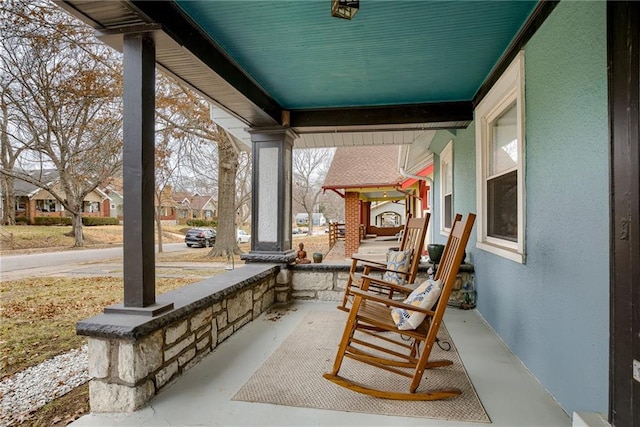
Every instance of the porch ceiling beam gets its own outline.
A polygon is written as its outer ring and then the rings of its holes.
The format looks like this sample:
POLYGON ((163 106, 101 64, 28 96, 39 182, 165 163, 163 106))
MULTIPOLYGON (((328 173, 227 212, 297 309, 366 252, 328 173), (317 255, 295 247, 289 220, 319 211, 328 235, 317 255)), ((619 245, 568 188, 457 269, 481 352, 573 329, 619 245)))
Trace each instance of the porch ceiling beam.
POLYGON ((164 32, 179 44, 188 50, 217 74, 278 123, 282 121, 282 108, 275 100, 268 96, 256 82, 244 73, 214 41, 196 29, 196 25, 186 18, 180 9, 172 2, 131 1, 131 4, 152 21, 161 25, 164 32))
POLYGON ((366 107, 332 108, 326 109, 290 110, 290 122, 292 128, 318 127, 325 126, 331 127, 342 126, 354 126, 397 125, 412 123, 464 122, 473 120, 473 105, 471 101, 450 102, 366 107))

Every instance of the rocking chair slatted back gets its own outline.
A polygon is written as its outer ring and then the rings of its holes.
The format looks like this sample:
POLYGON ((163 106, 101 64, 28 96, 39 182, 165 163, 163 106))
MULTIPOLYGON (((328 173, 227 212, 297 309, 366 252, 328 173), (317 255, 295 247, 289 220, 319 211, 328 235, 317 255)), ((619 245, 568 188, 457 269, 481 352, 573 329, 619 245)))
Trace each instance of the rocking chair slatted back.
MULTIPOLYGON (((415 218, 409 217, 406 224, 401 241, 399 251, 412 250, 410 267, 406 273, 402 273, 407 284, 412 284, 415 280, 418 270, 430 217, 428 213, 422 218, 415 218)), ((357 276, 357 270, 361 265, 363 268, 363 275, 367 275, 374 271, 380 272, 382 275, 387 269, 387 263, 371 259, 357 254, 352 254, 352 264, 341 304, 337 308, 344 311, 348 311, 352 297, 350 290, 353 286, 360 288, 363 280, 357 276)))

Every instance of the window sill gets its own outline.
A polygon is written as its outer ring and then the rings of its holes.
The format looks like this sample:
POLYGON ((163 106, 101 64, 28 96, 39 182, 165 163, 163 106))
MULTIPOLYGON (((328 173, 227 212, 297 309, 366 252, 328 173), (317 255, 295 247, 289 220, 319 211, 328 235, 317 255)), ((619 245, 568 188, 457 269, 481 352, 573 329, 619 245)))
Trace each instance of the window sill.
POLYGON ((521 264, 525 264, 525 258, 524 254, 519 253, 513 250, 482 242, 477 242, 476 245, 477 248, 494 254, 510 260, 521 264))

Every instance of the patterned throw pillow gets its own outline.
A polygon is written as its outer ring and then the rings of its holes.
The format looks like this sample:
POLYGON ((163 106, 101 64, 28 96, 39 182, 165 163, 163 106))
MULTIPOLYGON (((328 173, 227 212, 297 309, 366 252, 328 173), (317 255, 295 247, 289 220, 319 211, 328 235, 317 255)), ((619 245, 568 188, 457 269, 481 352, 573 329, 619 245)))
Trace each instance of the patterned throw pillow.
MULTIPOLYGON (((416 288, 403 302, 415 306, 431 310, 441 294, 441 280, 436 280, 428 279, 416 288)), ((391 312, 392 319, 400 330, 409 330, 416 329, 425 318, 426 314, 415 311, 398 308, 393 308, 391 312)))
MULTIPOLYGON (((387 254, 387 268, 393 270, 404 272, 408 272, 411 261, 411 250, 406 250, 404 251, 389 251, 387 254)), ((395 272, 388 271, 383 274, 382 280, 399 285, 404 285, 406 281, 405 279, 406 275, 395 272)))

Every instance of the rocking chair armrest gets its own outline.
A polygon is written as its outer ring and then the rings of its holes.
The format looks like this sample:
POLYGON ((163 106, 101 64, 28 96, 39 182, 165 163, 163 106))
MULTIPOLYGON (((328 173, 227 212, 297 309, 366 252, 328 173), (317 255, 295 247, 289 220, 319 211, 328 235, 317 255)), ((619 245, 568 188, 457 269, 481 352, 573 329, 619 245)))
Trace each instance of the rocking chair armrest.
POLYGON ((413 289, 405 286, 386 281, 380 278, 367 275, 362 275, 361 278, 370 282, 378 286, 381 286, 389 288, 409 294, 413 291, 413 289))
MULTIPOLYGON (((378 271, 385 271, 386 269, 386 264, 384 265, 380 265, 367 263, 363 263, 362 266, 362 272, 359 276, 365 276, 372 272, 371 271, 371 270, 378 271)), ((353 270, 349 273, 353 281, 354 277, 355 279, 356 270, 353 270)))
POLYGON ((358 298, 374 301, 383 304, 387 306, 391 306, 408 310, 421 312, 429 316, 434 316, 435 312, 431 310, 425 309, 418 306, 414 306, 410 304, 403 303, 403 302, 390 299, 359 289, 353 289, 350 291, 357 299, 353 302, 355 307, 358 298))
POLYGON ((398 271, 391 269, 387 268, 387 263, 375 263, 375 261, 367 261, 361 263, 365 270, 387 271, 403 273, 407 273, 405 272, 398 271))
POLYGON ((390 268, 388 268, 386 264, 384 265, 377 266, 373 265, 367 265, 367 268, 368 266, 371 271, 371 269, 382 272, 388 272, 400 274, 404 275, 408 275, 411 273, 408 271, 404 270, 398 270, 390 268))
POLYGON ((355 261, 365 262, 372 263, 380 265, 386 265, 386 261, 380 261, 366 257, 366 256, 360 254, 354 253, 351 257, 352 260, 355 261))

